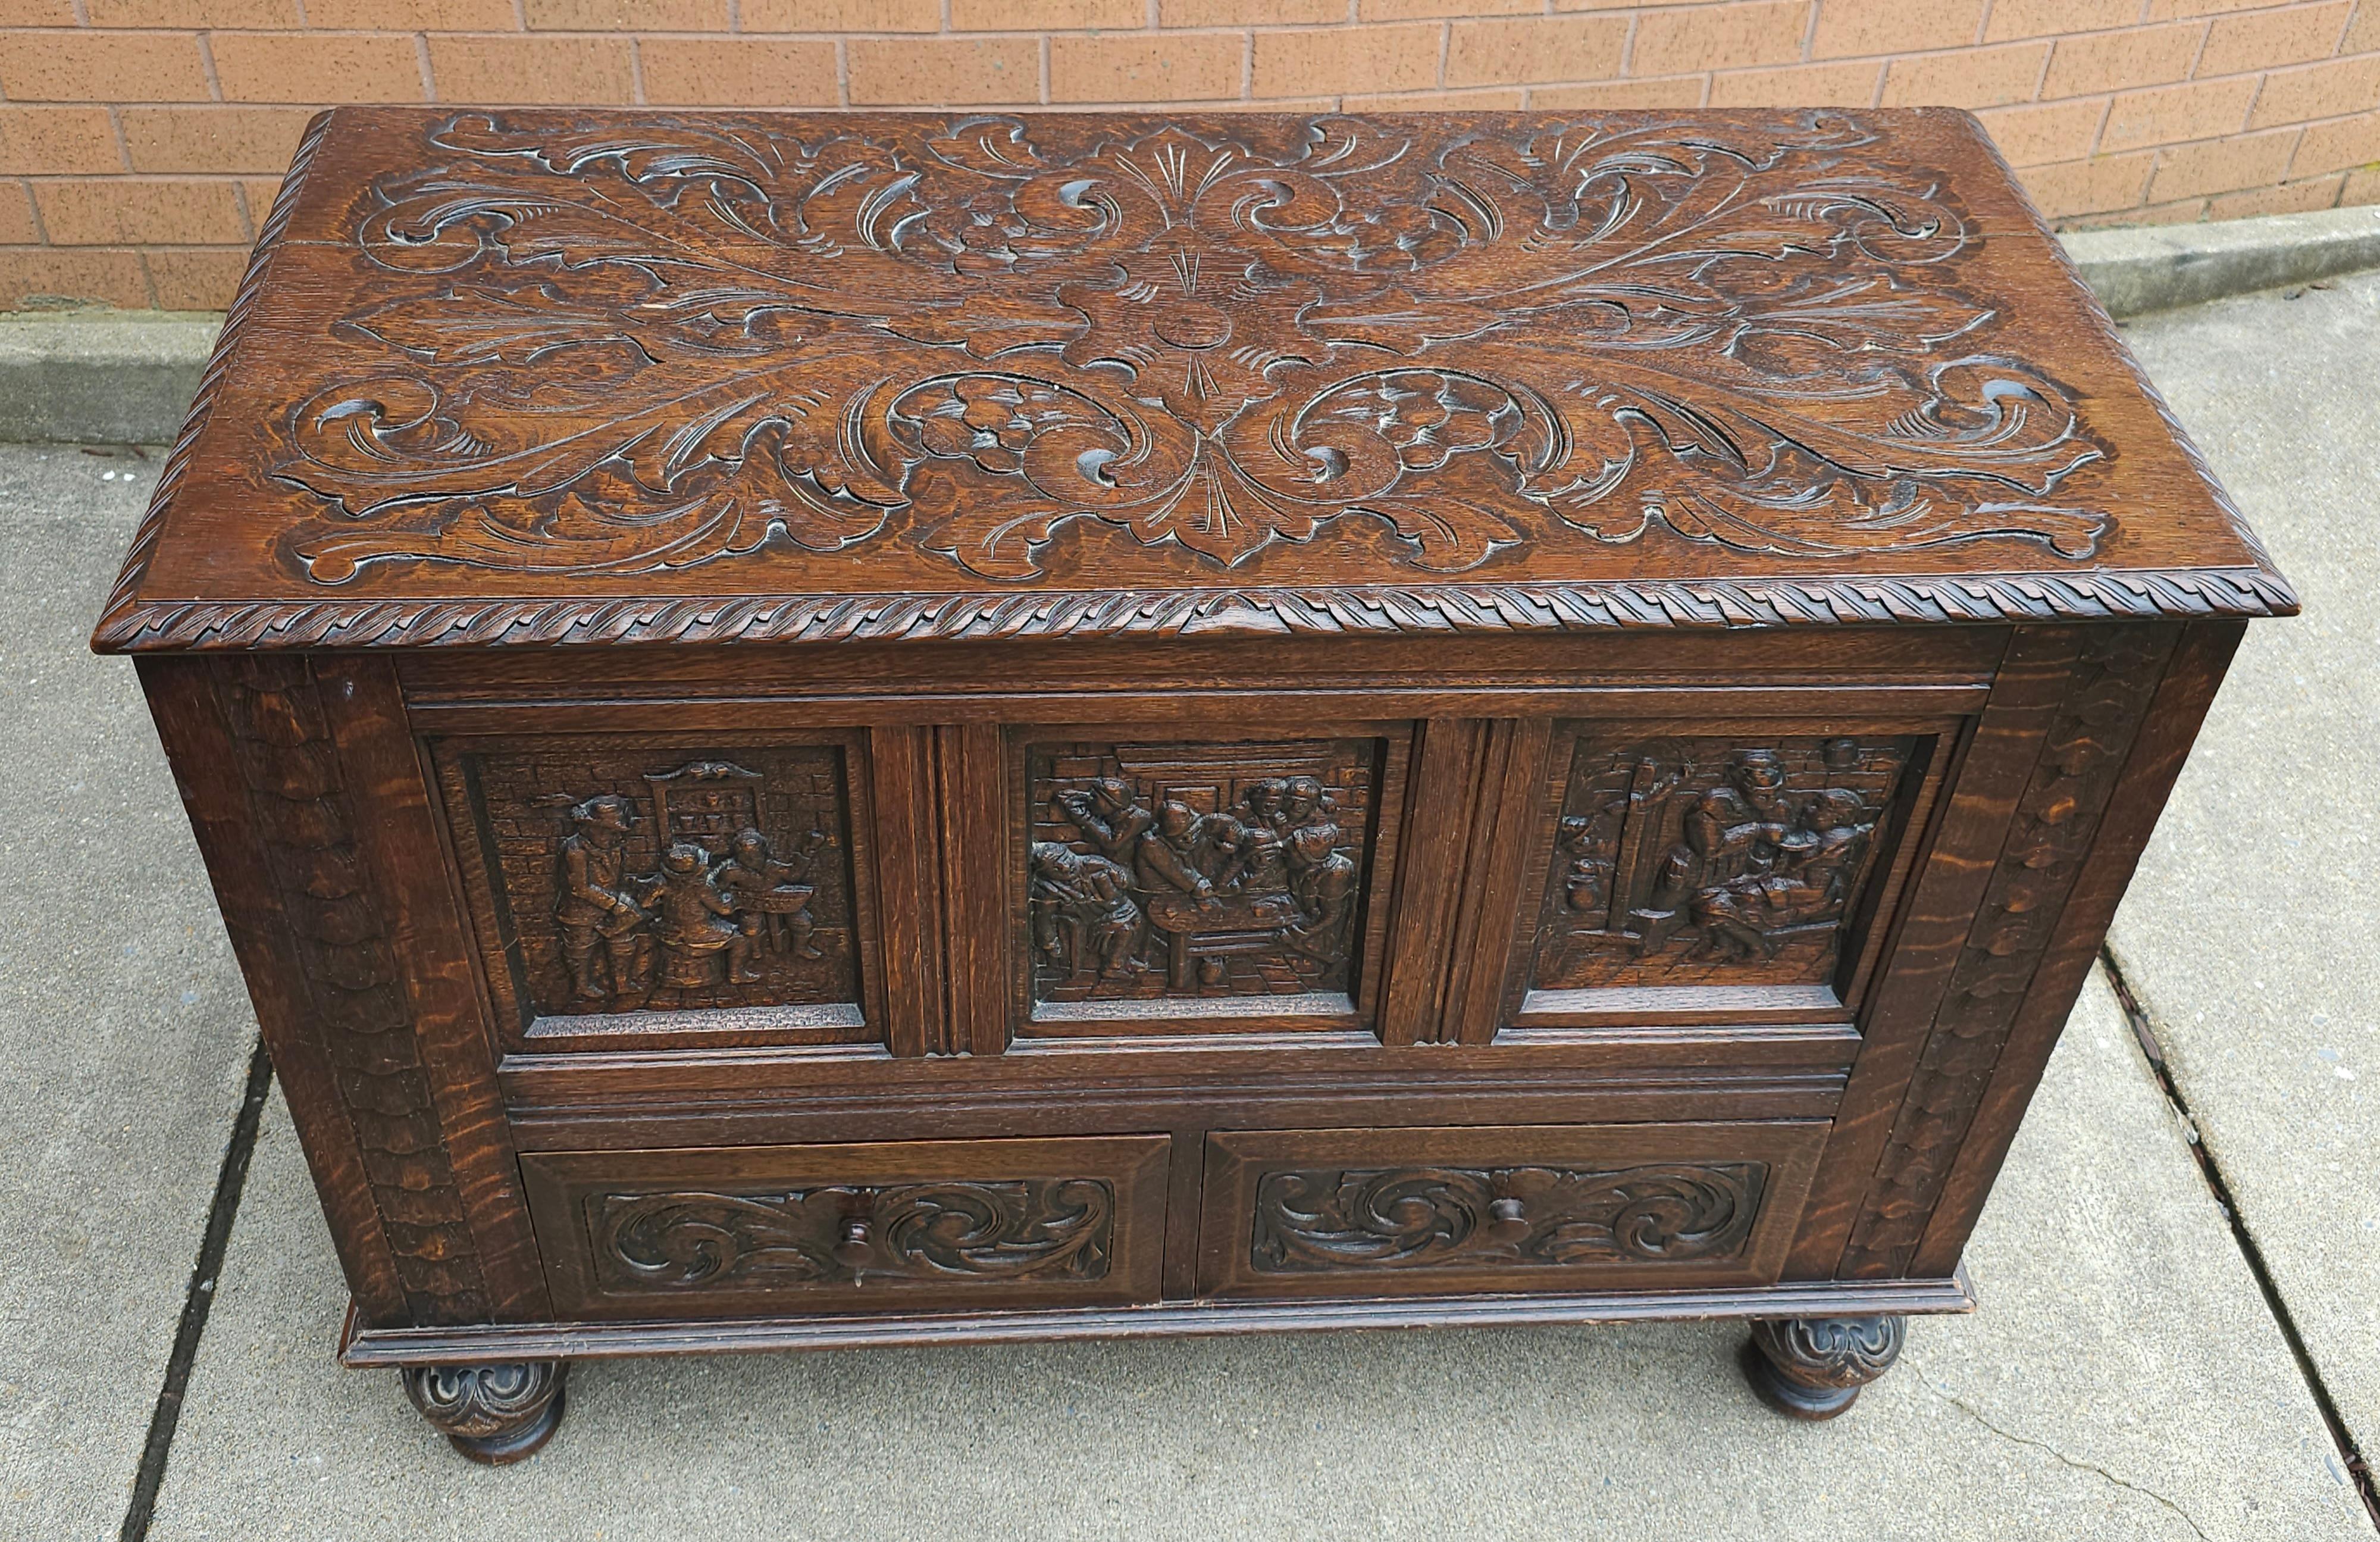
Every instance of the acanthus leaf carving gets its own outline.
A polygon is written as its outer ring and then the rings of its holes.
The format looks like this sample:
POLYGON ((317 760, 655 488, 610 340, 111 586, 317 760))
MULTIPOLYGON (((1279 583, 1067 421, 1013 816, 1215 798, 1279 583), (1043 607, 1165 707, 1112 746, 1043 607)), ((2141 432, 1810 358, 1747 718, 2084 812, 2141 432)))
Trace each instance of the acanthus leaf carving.
POLYGON ((1993 310, 1958 286, 1966 222, 1929 172, 1850 155, 1875 137, 1845 117, 1810 111, 1778 133, 1683 120, 1601 119, 1422 141, 1407 129, 1327 116, 1260 130, 1172 125, 1091 133, 989 116, 901 131, 815 133, 689 117, 532 129, 463 113, 432 136, 443 164, 383 178, 357 238, 367 260, 431 281, 346 322, 350 338, 385 350, 383 371, 322 390, 291 417, 276 474, 322 497, 331 517, 292 546, 315 581, 339 585, 374 561, 427 560, 547 573, 628 573, 734 559, 776 545, 828 552, 899 532, 987 579, 1029 580, 1063 525, 1093 518, 1225 571, 1360 516, 1391 531, 1402 565, 1457 573, 1563 528, 1601 542, 1638 541, 1653 528, 1746 552, 1820 558, 2007 536, 2074 559, 2095 553, 2107 516, 2055 496, 2070 472, 2106 455, 2056 381, 1988 347, 1993 310))

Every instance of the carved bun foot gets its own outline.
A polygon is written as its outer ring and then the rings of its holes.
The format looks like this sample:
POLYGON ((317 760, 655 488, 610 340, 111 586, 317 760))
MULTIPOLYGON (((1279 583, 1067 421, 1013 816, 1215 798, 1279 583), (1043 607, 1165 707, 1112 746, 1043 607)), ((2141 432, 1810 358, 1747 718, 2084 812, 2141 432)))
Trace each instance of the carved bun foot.
POLYGON ((1774 1411, 1799 1419, 1816 1421, 1838 1417, 1854 1403, 1863 1386, 1881 1376, 1898 1358, 1906 1338, 1903 1317, 1879 1317, 1755 1320, 1742 1354, 1743 1366, 1755 1392, 1774 1411))
POLYGON ((482 1365, 405 1366, 400 1373, 407 1393, 427 1420, 445 1436, 459 1452, 476 1462, 495 1466, 521 1461, 539 1451, 553 1434, 563 1412, 565 1362, 532 1361, 482 1365))

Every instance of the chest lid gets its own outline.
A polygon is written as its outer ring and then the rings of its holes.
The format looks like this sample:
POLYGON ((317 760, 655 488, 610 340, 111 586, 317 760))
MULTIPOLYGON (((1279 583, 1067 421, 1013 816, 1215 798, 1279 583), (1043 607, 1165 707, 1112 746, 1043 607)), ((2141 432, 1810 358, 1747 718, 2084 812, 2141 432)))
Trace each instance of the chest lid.
POLYGON ((1170 633, 1711 626, 2287 613, 2295 601, 1966 115, 1946 111, 1145 116, 690 114, 369 108, 325 114, 307 133, 94 644, 110 650, 1170 633))

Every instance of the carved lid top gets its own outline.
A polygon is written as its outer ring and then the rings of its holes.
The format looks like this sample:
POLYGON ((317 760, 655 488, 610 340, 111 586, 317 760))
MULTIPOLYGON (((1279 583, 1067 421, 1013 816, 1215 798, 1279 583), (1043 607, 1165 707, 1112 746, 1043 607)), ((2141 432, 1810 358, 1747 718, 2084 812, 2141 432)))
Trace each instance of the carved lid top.
POLYGON ((2295 601, 1965 115, 1945 111, 1429 115, 790 115, 363 108, 326 114, 306 136, 95 643, 107 650, 1188 631, 1596 627, 2287 613, 2295 601))

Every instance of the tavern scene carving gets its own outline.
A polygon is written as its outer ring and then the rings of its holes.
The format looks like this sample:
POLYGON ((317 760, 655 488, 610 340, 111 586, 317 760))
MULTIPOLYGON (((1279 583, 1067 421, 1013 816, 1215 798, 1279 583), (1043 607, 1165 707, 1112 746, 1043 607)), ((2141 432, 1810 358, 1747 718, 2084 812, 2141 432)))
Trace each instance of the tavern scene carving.
POLYGON ((1040 746, 1030 756, 1031 840, 1026 856, 1032 991, 1036 1001, 1347 992, 1373 813, 1378 748, 1368 740, 1259 744, 1040 746))
POLYGON ((2000 312, 1962 279, 1979 244, 1937 170, 1899 160, 1855 117, 1812 110, 1738 120, 1647 115, 1369 121, 1347 117, 796 119, 457 114, 427 133, 428 164, 382 175, 342 220, 361 268, 394 292, 339 322, 336 368, 276 425, 271 475, 318 498, 322 516, 289 533, 282 555, 316 585, 346 584, 372 564, 443 563, 520 574, 619 574, 898 542, 952 577, 1026 582, 1053 566, 1063 534, 1160 550, 1207 577, 1326 540, 1368 581, 1478 569, 1500 553, 1675 538, 1771 557, 1827 559, 2000 538, 2031 567, 2093 557, 2110 523, 2098 497, 2063 485, 2107 455, 2058 380, 1993 347, 2000 312))
POLYGON ((883 1186, 828 1185, 759 1195, 690 1191, 589 1195, 583 1203, 600 1284, 613 1290, 753 1289, 784 1285, 854 1285, 899 1281, 1097 1281, 1108 1273, 1113 1244, 1115 1196, 1111 1184, 1091 1178, 1040 1178, 1012 1181, 926 1183, 883 1186))
POLYGON ((687 759, 684 750, 600 749, 554 739, 533 748, 473 753, 467 761, 506 912, 504 922, 528 1008, 535 1014, 609 1013, 648 1008, 851 1002, 857 999, 842 755, 831 747, 741 749, 732 758, 687 759))
POLYGON ((1876 865, 1876 832, 1913 745, 1908 739, 1783 738, 1751 746, 1707 738, 1646 740, 1618 747, 1581 735, 1569 769, 1541 911, 1532 985, 1551 990, 1654 983, 1817 984, 1830 979, 1843 929, 1876 865))
POLYGON ((1742 1251, 1759 1210, 1769 1170, 1764 1162, 1592 1169, 1550 1167, 1336 1169, 1269 1172, 1258 1184, 1249 1263, 1260 1274, 1380 1269, 1564 1267, 1603 1263, 1686 1262, 1735 1257, 1742 1251))

